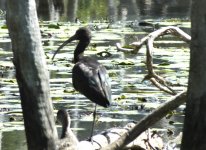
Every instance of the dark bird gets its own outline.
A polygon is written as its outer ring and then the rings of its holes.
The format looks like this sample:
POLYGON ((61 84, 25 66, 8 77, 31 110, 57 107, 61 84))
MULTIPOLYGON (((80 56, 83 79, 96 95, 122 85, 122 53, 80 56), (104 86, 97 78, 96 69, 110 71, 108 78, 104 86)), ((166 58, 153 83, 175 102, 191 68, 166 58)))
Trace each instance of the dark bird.
POLYGON ((65 147, 66 146, 71 148, 69 149, 77 149, 77 146, 79 142, 78 140, 72 131, 70 127, 71 121, 70 117, 67 112, 66 110, 62 109, 58 111, 57 116, 57 122, 61 123, 62 127, 62 131, 61 136, 57 144, 58 145, 58 149, 64 149, 65 147))
POLYGON ((84 27, 77 29, 76 33, 61 45, 54 54, 52 59, 54 59, 55 55, 59 52, 59 50, 72 41, 76 40, 80 40, 74 51, 74 62, 75 64, 72 71, 72 80, 74 88, 93 102, 95 103, 95 109, 93 115, 93 122, 90 141, 93 135, 93 130, 95 122, 96 114, 96 104, 97 104, 106 108, 106 107, 110 106, 111 100, 111 87, 109 82, 109 78, 105 67, 98 62, 98 61, 93 58, 84 56, 84 52, 86 48, 89 44, 91 39, 91 34, 90 30, 84 27))

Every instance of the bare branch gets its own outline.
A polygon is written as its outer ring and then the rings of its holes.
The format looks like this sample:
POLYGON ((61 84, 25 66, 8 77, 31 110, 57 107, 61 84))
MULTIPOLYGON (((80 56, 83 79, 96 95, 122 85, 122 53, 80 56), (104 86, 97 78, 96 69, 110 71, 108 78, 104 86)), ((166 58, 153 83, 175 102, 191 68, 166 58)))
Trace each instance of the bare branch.
POLYGON ((137 137, 144 131, 149 127, 158 121, 162 118, 170 111, 176 108, 182 104, 186 101, 186 91, 184 91, 179 94, 175 96, 169 101, 164 104, 147 116, 142 119, 137 125, 126 133, 122 135, 119 139, 106 147, 105 147, 100 150, 114 150, 121 149, 131 142, 132 141, 137 137))
POLYGON ((117 47, 119 51, 126 52, 138 52, 138 51, 145 43, 146 47, 146 65, 148 70, 148 74, 145 76, 144 80, 150 80, 156 87, 165 92, 170 94, 174 95, 177 93, 168 85, 172 85, 173 84, 167 81, 163 78, 156 74, 153 68, 153 55, 154 45, 153 47, 154 40, 160 36, 166 35, 167 34, 171 34, 179 37, 183 40, 188 43, 190 43, 191 39, 190 35, 189 35, 177 27, 171 26, 167 26, 169 27, 164 27, 157 30, 149 34, 140 40, 131 44, 129 44, 135 46, 134 49, 128 49, 122 48, 120 44, 118 43, 117 42, 117 47))

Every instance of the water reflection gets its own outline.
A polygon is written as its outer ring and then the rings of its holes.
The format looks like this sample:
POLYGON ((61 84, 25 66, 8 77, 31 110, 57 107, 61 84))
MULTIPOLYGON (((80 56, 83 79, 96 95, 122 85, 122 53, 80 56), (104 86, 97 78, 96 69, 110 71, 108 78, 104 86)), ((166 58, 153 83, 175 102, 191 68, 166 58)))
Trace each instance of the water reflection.
MULTIPOLYGON (((188 18, 190 11, 190 0, 144 0, 146 1, 140 0, 126 0, 128 1, 122 0, 94 0, 92 1, 84 0, 36 0, 38 15, 40 20, 63 21, 69 21, 74 22, 77 17, 82 21, 90 21, 97 20, 106 19, 114 21, 131 20, 140 20, 148 18, 152 19, 171 18, 188 18)), ((5 10, 5 0, 0 0, 0 9, 5 10)))

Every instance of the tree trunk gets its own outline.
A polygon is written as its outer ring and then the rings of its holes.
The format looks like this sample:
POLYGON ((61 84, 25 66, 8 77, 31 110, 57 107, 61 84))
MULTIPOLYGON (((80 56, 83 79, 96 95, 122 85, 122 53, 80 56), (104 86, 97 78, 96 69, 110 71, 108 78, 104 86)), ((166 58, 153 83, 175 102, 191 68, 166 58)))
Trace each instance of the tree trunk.
POLYGON ((205 8, 206 4, 206 0, 193 0, 192 3, 191 21, 192 25, 191 30, 192 37, 190 51, 191 58, 190 59, 189 83, 188 88, 188 97, 186 105, 186 110, 184 126, 182 145, 182 150, 206 150, 206 133, 205 135, 206 127, 206 71, 206 29, 206 10, 205 8))
POLYGON ((14 56, 13 60, 16 70, 16 76, 19 87, 23 112, 26 135, 28 147, 29 150, 37 150, 48 149, 50 150, 55 149, 56 146, 55 142, 57 138, 57 132, 55 127, 53 111, 52 104, 50 99, 49 90, 49 76, 48 71, 46 68, 46 64, 42 47, 39 26, 37 17, 36 10, 35 0, 7 0, 7 23, 11 40, 12 40, 12 48, 14 56))

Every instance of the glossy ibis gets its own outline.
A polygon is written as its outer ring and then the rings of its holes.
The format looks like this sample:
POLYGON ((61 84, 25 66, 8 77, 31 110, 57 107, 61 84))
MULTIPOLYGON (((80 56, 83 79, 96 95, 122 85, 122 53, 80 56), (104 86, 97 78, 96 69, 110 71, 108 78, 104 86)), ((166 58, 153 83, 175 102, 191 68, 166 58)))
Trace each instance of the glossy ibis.
POLYGON ((80 40, 74 51, 74 62, 75 64, 72 71, 72 80, 74 88, 93 102, 95 103, 95 107, 93 115, 93 121, 91 134, 90 139, 92 138, 96 115, 96 104, 101 105, 99 106, 107 107, 110 105, 111 99, 111 89, 109 81, 109 78, 105 67, 98 62, 98 61, 93 58, 84 56, 84 52, 86 48, 89 44, 91 39, 91 34, 90 30, 84 27, 78 29, 74 35, 72 36, 60 46, 54 54, 52 59, 54 59, 55 55, 59 52, 59 50, 72 41, 76 40, 80 40))

